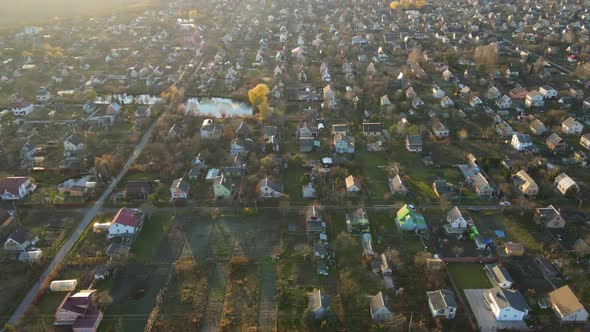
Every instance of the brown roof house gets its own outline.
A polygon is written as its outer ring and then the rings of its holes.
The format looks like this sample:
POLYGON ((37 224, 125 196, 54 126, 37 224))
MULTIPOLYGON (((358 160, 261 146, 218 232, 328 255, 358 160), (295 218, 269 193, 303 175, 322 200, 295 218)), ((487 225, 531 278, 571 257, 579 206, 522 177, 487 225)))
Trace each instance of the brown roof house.
POLYGON ((549 293, 549 301, 552 308, 561 322, 586 322, 589 316, 588 312, 569 286, 565 285, 549 293))
POLYGON ((381 322, 389 320, 393 317, 393 312, 389 308, 385 300, 382 292, 380 292, 375 295, 370 297, 370 311, 373 321, 377 322, 381 322))
POLYGON ((408 194, 408 190, 398 173, 395 177, 389 179, 389 187, 392 194, 401 196, 405 196, 408 194))
POLYGON ((63 325, 71 325, 74 332, 95 332, 98 328, 103 317, 103 313, 98 309, 94 303, 94 299, 96 295, 96 290, 83 290, 76 293, 72 292, 68 293, 59 306, 56 311, 54 325, 58 326, 63 325))

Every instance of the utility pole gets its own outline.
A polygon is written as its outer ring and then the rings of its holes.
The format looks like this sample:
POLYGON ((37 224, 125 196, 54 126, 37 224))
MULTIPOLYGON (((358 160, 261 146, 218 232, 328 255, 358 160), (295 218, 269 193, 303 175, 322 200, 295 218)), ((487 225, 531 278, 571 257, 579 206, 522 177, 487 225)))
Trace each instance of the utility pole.
POLYGON ((408 328, 408 332, 412 331, 411 330, 412 323, 413 317, 413 312, 411 312, 411 316, 408 328))

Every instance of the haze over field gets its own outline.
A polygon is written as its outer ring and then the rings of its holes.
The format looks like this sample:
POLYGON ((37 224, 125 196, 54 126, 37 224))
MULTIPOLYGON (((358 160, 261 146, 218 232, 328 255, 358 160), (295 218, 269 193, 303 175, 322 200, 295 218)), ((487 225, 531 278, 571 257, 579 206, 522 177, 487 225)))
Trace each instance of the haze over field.
POLYGON ((18 1, 0 0, 0 28, 7 28, 46 21, 55 17, 62 17, 85 16, 101 14, 117 14, 118 12, 141 8, 156 2, 156 0, 82 0, 75 1, 71 0, 24 0, 18 1))

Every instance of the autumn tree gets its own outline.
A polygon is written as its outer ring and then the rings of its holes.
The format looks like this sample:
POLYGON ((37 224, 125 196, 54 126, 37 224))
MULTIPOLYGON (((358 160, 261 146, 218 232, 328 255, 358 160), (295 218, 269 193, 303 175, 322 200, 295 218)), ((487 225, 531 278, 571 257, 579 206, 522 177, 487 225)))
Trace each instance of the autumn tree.
POLYGON ((198 15, 198 11, 196 10, 193 10, 189 11, 188 15, 190 19, 196 19, 198 15))
POLYGON ((494 68, 497 64, 499 59, 499 51, 498 44, 493 43, 486 45, 481 45, 476 47, 474 53, 474 59, 478 64, 483 65, 490 69, 494 68))
POLYGON ((422 60, 423 56, 422 52, 420 48, 414 47, 410 52, 408 55, 407 63, 418 63, 422 60))
POLYGON ((265 84, 258 84, 253 88, 248 91, 248 97, 251 104, 255 107, 261 108, 262 107, 267 107, 268 99, 269 87, 265 84))

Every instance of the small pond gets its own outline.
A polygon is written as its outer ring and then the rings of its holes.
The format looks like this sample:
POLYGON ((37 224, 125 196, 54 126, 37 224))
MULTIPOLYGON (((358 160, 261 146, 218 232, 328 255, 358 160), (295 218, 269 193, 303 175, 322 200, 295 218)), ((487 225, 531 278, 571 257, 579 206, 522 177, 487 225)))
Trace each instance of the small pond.
POLYGON ((253 108, 249 105, 245 103, 226 98, 213 98, 205 97, 203 98, 189 98, 185 105, 185 113, 195 115, 204 115, 219 118, 223 116, 232 117, 238 117, 253 116, 253 108))

